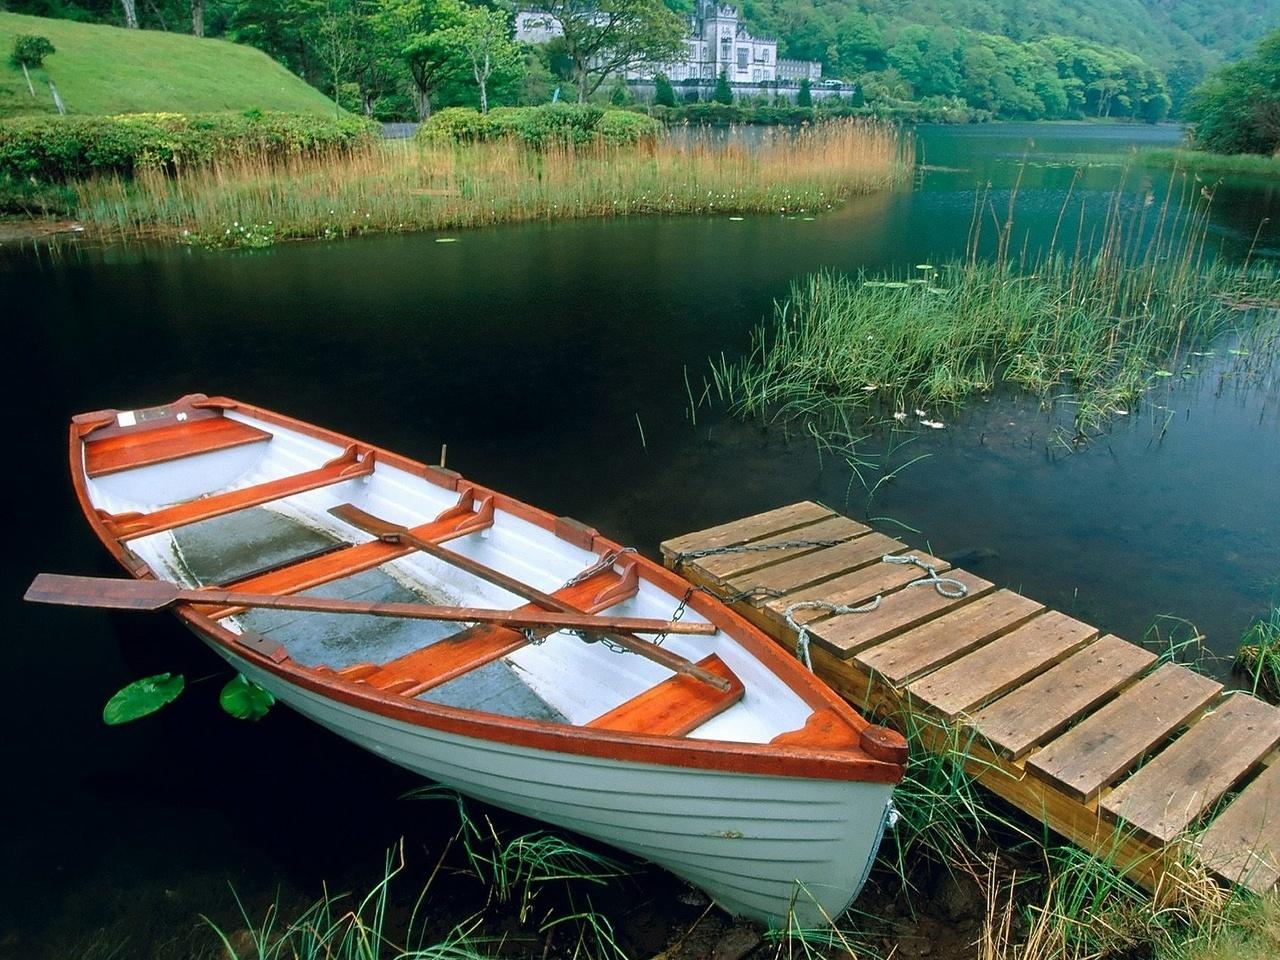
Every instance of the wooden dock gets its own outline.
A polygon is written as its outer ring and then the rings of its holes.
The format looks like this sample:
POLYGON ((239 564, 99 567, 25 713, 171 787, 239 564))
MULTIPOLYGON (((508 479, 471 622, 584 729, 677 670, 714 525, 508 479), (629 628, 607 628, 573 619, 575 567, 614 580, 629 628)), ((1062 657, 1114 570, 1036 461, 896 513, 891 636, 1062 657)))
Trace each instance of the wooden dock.
POLYGON ((667 541, 661 545, 666 564, 715 593, 781 643, 794 650, 798 635, 786 621, 787 611, 808 629, 813 669, 851 703, 888 723, 917 731, 927 749, 951 750, 961 732, 965 767, 982 785, 1089 852, 1102 854, 1152 891, 1168 872, 1201 872, 1262 892, 1280 882, 1280 763, 1280 710, 1173 662, 1160 663, 1151 652, 945 563, 813 502, 802 502, 667 541), (884 557, 912 555, 968 588, 964 597, 947 598, 926 581, 920 565, 884 562, 884 557), (812 600, 850 606, 865 605, 882 597, 875 610, 840 615, 793 605, 812 600))

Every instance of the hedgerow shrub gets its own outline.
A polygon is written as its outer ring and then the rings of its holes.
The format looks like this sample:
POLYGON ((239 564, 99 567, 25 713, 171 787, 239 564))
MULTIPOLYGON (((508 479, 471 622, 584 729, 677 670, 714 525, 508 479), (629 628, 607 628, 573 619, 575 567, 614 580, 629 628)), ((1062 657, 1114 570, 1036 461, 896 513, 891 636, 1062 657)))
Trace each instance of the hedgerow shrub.
POLYGON ((437 112, 422 125, 417 136, 427 142, 470 142, 512 137, 538 149, 552 143, 592 143, 598 140, 613 144, 633 143, 658 136, 662 125, 645 115, 625 110, 609 110, 590 105, 551 104, 535 107, 499 107, 483 115, 471 108, 450 108, 437 112))
POLYGON ((138 168, 173 170, 239 157, 283 158, 372 143, 377 137, 377 125, 362 119, 251 111, 243 114, 138 114, 96 117, 43 117, 0 121, 0 173, 58 181, 112 173, 130 175, 138 168))

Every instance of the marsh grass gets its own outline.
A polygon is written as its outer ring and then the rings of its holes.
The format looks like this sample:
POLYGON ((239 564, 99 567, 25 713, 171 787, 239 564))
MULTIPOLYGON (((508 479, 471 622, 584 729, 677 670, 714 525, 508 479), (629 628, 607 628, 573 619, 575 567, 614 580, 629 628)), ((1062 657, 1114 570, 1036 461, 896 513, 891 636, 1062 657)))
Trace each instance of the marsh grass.
POLYGON ((734 213, 792 214, 827 209, 851 196, 888 187, 904 176, 911 160, 911 143, 890 126, 850 120, 823 123, 800 131, 779 131, 757 146, 660 139, 629 146, 554 144, 538 150, 514 140, 449 145, 404 141, 383 142, 318 158, 274 161, 263 158, 222 162, 172 175, 147 171, 134 178, 108 177, 76 183, 79 215, 89 228, 111 238, 176 234, 209 246, 264 246, 283 238, 327 238, 372 232, 447 229, 522 221, 651 214, 734 213))
POLYGON ((1074 404, 1077 436, 1134 406, 1155 382, 1187 373, 1186 357, 1227 332, 1277 326, 1280 276, 1272 265, 1229 263, 1208 251, 1210 192, 1192 178, 1175 173, 1161 205, 1149 194, 1135 202, 1120 189, 1113 196, 1097 234, 1086 234, 1085 203, 1063 205, 1050 247, 1036 258, 1014 245, 1014 198, 1002 215, 983 197, 976 203, 967 256, 939 265, 919 264, 910 278, 818 273, 795 282, 787 299, 777 304, 773 321, 756 330, 749 353, 740 360, 715 359, 710 377, 716 396, 740 414, 783 421, 809 416, 829 425, 834 410, 906 411, 917 405, 952 405, 1003 386, 1074 404), (991 245, 981 236, 987 220, 995 221, 994 257, 979 254, 991 245))
POLYGON ((1280 605, 1272 608, 1268 616, 1255 621, 1243 637, 1232 668, 1249 679, 1251 692, 1261 696, 1273 703, 1280 702, 1280 605))
POLYGON ((1137 159, 1148 166, 1171 167, 1208 174, 1241 175, 1272 177, 1280 177, 1280 158, 1251 154, 1221 154, 1191 149, 1146 149, 1138 152, 1137 159))

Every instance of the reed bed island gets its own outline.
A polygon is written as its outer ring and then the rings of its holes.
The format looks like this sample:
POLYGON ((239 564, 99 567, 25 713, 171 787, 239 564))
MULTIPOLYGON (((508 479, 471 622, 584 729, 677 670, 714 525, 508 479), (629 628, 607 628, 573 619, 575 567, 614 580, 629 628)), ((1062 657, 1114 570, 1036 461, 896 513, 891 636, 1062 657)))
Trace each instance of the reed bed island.
POLYGON ((1073 205, 1064 206, 1055 239, 1040 256, 1031 256, 1013 237, 1012 205, 992 244, 984 244, 980 226, 992 217, 988 202, 977 204, 967 255, 937 264, 920 262, 909 276, 819 273, 797 280, 771 320, 756 331, 749 354, 736 360, 713 360, 709 386, 738 413, 782 420, 825 414, 870 408, 899 416, 916 405, 951 405, 1000 388, 1073 401, 1078 436, 1112 417, 1126 415, 1153 381, 1193 373, 1192 360, 1227 333, 1252 341, 1233 348, 1243 355, 1253 342, 1273 348, 1280 331, 1280 273, 1272 264, 1216 258, 1208 240, 1211 194, 1195 179, 1176 172, 1162 204, 1116 192, 1097 234, 1075 236, 1073 205))
POLYGON ((889 125, 842 119, 795 131, 776 131, 754 146, 657 135, 619 144, 598 136, 584 141, 553 137, 536 144, 512 135, 481 141, 437 139, 364 143, 318 155, 279 159, 237 157, 177 171, 155 170, 87 179, 74 184, 77 212, 88 230, 107 239, 170 235, 211 246, 265 246, 279 239, 340 237, 372 232, 452 229, 524 221, 657 214, 809 213, 827 209, 850 197, 891 187, 907 175, 912 163, 911 140, 889 125))

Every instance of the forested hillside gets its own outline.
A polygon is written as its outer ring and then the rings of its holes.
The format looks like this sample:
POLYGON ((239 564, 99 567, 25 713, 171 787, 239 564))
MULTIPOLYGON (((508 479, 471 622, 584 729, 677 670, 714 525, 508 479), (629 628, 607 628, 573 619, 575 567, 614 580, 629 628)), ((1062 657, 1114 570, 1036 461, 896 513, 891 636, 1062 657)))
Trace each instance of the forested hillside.
MULTIPOLYGON (((1022 119, 1071 117, 1128 118, 1156 121, 1178 114, 1189 91, 1211 68, 1245 54, 1267 30, 1280 24, 1280 0, 727 0, 739 4, 751 32, 778 38, 780 56, 823 61, 826 76, 856 82, 855 100, 892 115, 1022 119)), ((400 17, 430 22, 433 8, 459 4, 446 0, 130 0, 142 27, 223 37, 260 48, 324 92, 338 91, 347 109, 371 111, 382 119, 402 119, 423 108, 406 94, 405 65, 424 56, 409 49, 416 40, 376 26, 400 17), (334 59, 344 36, 356 44, 358 56, 334 59)), ((494 76, 490 93, 495 103, 540 102, 561 86, 563 96, 572 95, 573 77, 554 47, 550 50, 527 51, 523 63, 494 76)), ((123 22, 123 0, 0 0, 0 9, 117 24, 123 22)), ((446 76, 432 92, 435 107, 473 102, 472 84, 446 76)), ((654 4, 689 13, 700 0, 597 0, 601 5, 654 4)), ((476 5, 497 7, 500 19, 511 6, 491 0, 476 5)))

